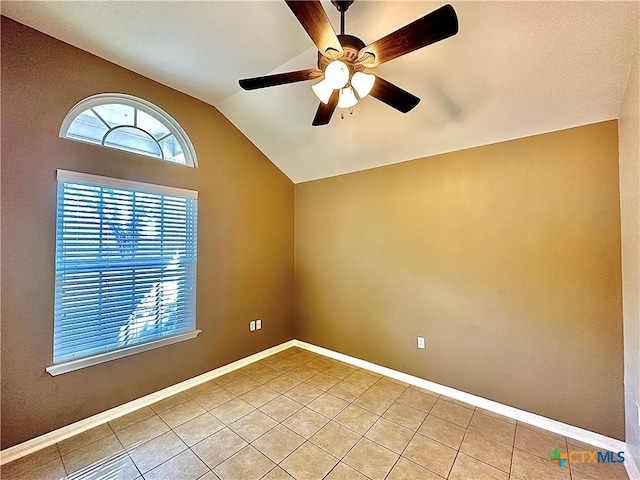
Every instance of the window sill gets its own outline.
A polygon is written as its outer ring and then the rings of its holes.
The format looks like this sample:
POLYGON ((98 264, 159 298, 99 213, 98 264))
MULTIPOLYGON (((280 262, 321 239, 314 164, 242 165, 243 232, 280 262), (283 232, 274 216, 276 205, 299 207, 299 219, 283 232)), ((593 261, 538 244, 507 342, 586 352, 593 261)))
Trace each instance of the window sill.
POLYGON ((191 331, 172 336, 117 350, 86 357, 80 359, 67 361, 47 367, 46 370, 51 376, 55 376, 76 370, 132 355, 164 346, 192 339, 198 336, 201 330, 191 331))

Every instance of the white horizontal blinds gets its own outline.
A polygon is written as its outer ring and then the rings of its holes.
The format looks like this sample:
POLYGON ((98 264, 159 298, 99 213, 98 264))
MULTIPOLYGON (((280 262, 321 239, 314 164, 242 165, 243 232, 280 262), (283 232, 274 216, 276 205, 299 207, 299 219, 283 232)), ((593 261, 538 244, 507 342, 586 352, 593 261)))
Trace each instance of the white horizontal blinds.
POLYGON ((143 190, 132 189, 133 183, 112 179, 108 187, 98 181, 103 178, 59 171, 56 252, 56 288, 54 346, 54 362, 70 360, 138 344, 195 329, 195 296, 197 207, 196 192, 190 192, 190 197, 151 192, 148 184, 139 184, 143 190), (117 187, 118 181, 130 188, 117 187), (62 181, 73 177, 81 181, 62 181))

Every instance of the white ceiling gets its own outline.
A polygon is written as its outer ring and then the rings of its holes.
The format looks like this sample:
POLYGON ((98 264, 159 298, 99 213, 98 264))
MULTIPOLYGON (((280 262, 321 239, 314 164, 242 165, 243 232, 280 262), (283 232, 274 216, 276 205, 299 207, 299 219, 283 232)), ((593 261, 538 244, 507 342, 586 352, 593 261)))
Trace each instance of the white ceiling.
MULTIPOLYGON (((237 79, 316 66, 316 48, 283 1, 46 1, 1 1, 1 14, 214 105, 293 181, 297 183, 456 150, 617 118, 640 28, 639 1, 597 1, 452 1, 460 23, 458 35, 375 68, 375 73, 420 97, 422 101, 409 114, 402 114, 371 97, 363 100, 342 121, 337 110, 329 126, 311 127, 317 104, 309 81, 254 91, 241 91, 237 79)), ((441 6, 444 2, 356 1, 347 13, 346 31, 369 43, 441 6)), ((336 31, 339 27, 339 15, 328 1, 323 3, 336 31)))

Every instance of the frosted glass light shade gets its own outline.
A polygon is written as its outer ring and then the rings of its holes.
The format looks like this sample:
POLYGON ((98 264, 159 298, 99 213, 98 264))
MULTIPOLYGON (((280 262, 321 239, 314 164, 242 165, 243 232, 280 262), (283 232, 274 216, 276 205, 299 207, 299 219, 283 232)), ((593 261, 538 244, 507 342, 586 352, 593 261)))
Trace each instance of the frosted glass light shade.
POLYGON ((375 75, 361 72, 356 72, 353 76, 351 82, 352 87, 355 89, 361 99, 366 97, 369 94, 375 83, 375 75))
POLYGON ((349 69, 346 64, 339 60, 335 60, 328 64, 325 70, 325 79, 329 84, 332 88, 336 89, 343 88, 347 83, 349 79, 350 74, 349 69))
POLYGON ((345 109, 350 108, 356 105, 358 101, 352 88, 350 87, 340 89, 339 99, 337 107, 345 109))
POLYGON ((312 90, 316 96, 322 103, 327 104, 334 90, 334 89, 326 79, 323 79, 322 81, 316 84, 312 85, 312 90))

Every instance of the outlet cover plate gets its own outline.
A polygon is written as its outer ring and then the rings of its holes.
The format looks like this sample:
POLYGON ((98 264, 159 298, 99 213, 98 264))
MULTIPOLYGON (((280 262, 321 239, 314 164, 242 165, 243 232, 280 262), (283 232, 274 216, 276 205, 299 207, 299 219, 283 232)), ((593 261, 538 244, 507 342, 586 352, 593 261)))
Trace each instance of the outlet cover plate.
POLYGON ((417 339, 417 347, 420 349, 426 349, 426 345, 425 338, 420 336, 418 336, 417 339))
POLYGON ((256 322, 254 321, 250 321, 250 331, 255 331, 256 329, 256 322))
POLYGON ((256 330, 258 330, 262 328, 262 323, 261 319, 257 319, 256 322, 256 330))

